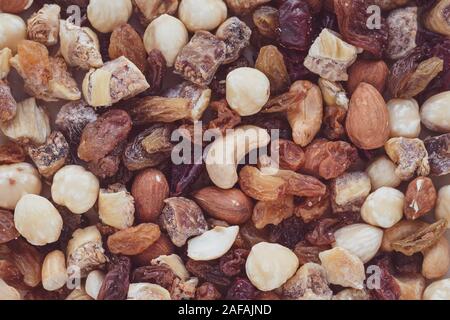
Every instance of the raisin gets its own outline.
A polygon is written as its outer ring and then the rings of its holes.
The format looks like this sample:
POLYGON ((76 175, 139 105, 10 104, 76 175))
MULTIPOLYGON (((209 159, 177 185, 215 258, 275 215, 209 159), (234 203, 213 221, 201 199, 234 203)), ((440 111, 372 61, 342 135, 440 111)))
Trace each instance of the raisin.
POLYGON ((252 285, 248 279, 242 278, 236 278, 232 284, 231 285, 227 292, 226 297, 227 300, 251 300, 255 299, 257 293, 257 289, 252 285))
POLYGON ((15 239, 19 237, 20 235, 16 229, 14 225, 14 219, 13 214, 8 211, 0 209, 0 244, 3 244, 15 239))
POLYGON ((140 225, 122 230, 115 233, 109 237, 107 242, 109 250, 114 254, 137 255, 141 253, 151 245, 159 238, 161 233, 158 225, 151 223, 142 223, 140 225))
POLYGON ((398 252, 394 252, 392 258, 395 271, 401 274, 410 274, 421 273, 423 260, 423 255, 420 253, 416 253, 411 256, 407 256, 403 254, 398 252))
POLYGON ((279 139, 275 147, 275 151, 279 151, 279 164, 281 169, 297 171, 304 165, 305 161, 305 155, 303 150, 300 146, 289 140, 279 139))
POLYGON ((195 160, 194 163, 188 164, 181 164, 177 165, 172 163, 171 170, 171 177, 170 190, 172 196, 179 196, 187 193, 190 187, 199 177, 205 168, 204 162, 198 164, 195 160))
POLYGON ((300 265, 303 265, 309 263, 313 263, 320 264, 319 253, 321 252, 329 249, 329 246, 312 246, 306 241, 301 241, 295 246, 294 251, 294 252, 297 256, 299 260, 300 265))
POLYGON ((223 100, 215 101, 211 102, 210 107, 217 112, 217 117, 211 121, 208 125, 208 129, 218 129, 224 135, 228 129, 232 129, 241 123, 241 117, 234 110, 230 109, 226 100, 227 99, 221 99, 223 100))
POLYGON ((175 275, 172 270, 164 266, 145 266, 137 268, 133 272, 132 277, 132 281, 136 283, 147 282, 156 284, 161 286, 169 290, 171 288, 176 276, 175 275))
POLYGON ((19 239, 8 242, 8 247, 11 251, 11 255, 12 261, 22 274, 24 278, 23 279, 25 284, 31 287, 37 287, 41 281, 41 273, 42 257, 36 248, 29 244, 25 240, 19 239))
POLYGON ((7 284, 14 287, 18 287, 22 285, 23 285, 23 275, 20 271, 18 267, 11 262, 7 260, 0 260, 0 279, 4 280, 7 284))
POLYGON ((220 266, 217 262, 205 261, 196 261, 189 259, 186 263, 187 270, 195 276, 206 281, 222 287, 229 286, 231 282, 229 278, 220 270, 220 266))
POLYGON ((258 30, 261 35, 270 39, 276 39, 277 35, 277 30, 279 26, 279 13, 278 9, 268 6, 263 6, 254 11, 253 16, 253 21, 258 30))
POLYGON ((167 67, 166 66, 166 61, 164 57, 158 49, 154 49, 149 52, 147 62, 148 66, 148 70, 146 74, 147 81, 150 85, 149 93, 154 95, 160 93, 161 89, 162 91, 163 82, 167 67))
POLYGON ((304 51, 308 49, 312 41, 312 16, 308 4, 302 0, 285 0, 279 9, 279 27, 278 31, 279 33, 278 37, 281 45, 289 49, 304 51))
POLYGON ((323 132, 325 137, 330 140, 337 140, 346 138, 345 121, 347 111, 344 107, 338 106, 327 106, 324 111, 323 128, 323 132))
POLYGON ((285 66, 284 58, 282 54, 278 49, 278 48, 272 45, 270 45, 261 48, 257 59, 255 63, 255 68, 259 70, 265 74, 268 78, 270 82, 271 93, 274 94, 280 93, 284 91, 288 88, 290 84, 290 80, 286 65, 285 66))
POLYGON ((324 218, 312 224, 311 229, 306 235, 308 242, 316 246, 323 246, 330 245, 335 242, 334 233, 337 229, 340 221, 337 219, 328 218, 324 218))
POLYGON ((231 277, 239 275, 241 273, 244 266, 247 258, 249 254, 249 251, 245 249, 232 249, 226 254, 220 258, 220 268, 223 273, 227 276, 231 277))
POLYGON ((207 282, 206 282, 197 288, 195 298, 197 300, 219 300, 223 297, 222 296, 218 289, 216 288, 214 284, 207 282))
POLYGON ((104 279, 101 287, 98 294, 98 300, 125 300, 128 293, 131 264, 130 259, 126 257, 117 257, 110 268, 104 279))
POLYGON ((296 244, 303 240, 305 231, 305 225, 298 217, 292 217, 285 220, 278 225, 271 228, 270 233, 270 238, 269 238, 271 242, 276 242, 282 245, 290 248, 294 248, 296 244))

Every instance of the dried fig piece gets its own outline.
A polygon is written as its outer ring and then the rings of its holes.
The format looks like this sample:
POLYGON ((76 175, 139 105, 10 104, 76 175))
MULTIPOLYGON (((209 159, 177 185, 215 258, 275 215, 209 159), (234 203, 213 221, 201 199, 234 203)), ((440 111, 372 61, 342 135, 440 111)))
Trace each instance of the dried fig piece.
POLYGON ((89 162, 93 161, 96 162, 103 158, 113 151, 120 143, 126 139, 131 129, 132 123, 129 115, 124 110, 115 109, 107 112, 102 115, 95 121, 86 125, 83 131, 80 144, 78 148, 78 156, 83 160, 89 162))
POLYGON ((174 65, 175 73, 179 74, 186 79, 200 86, 206 86, 210 84, 219 66, 225 61, 226 51, 226 44, 210 33, 206 31, 197 31, 186 46, 182 50, 177 57, 174 65))
POLYGON ((0 122, 4 122, 12 120, 15 117, 17 109, 17 104, 13 96, 12 95, 10 87, 9 87, 5 81, 0 80, 0 122))
POLYGON ((437 199, 437 193, 435 188, 431 179, 427 177, 418 177, 409 183, 405 196, 404 213, 407 219, 414 220, 426 214, 431 211, 434 207, 437 199))
POLYGON ((113 254, 132 255, 137 255, 141 253, 151 245, 159 238, 161 233, 158 225, 151 223, 143 223, 136 226, 121 230, 108 237, 107 244, 109 249, 113 254))
POLYGON ((46 101, 58 100, 59 99, 75 101, 79 100, 81 97, 81 93, 78 87, 77 83, 70 73, 67 65, 65 61, 60 55, 56 57, 50 57, 50 66, 53 73, 52 78, 49 82, 50 97, 46 101))
POLYGON ((449 150, 450 140, 450 134, 446 134, 438 136, 425 138, 424 142, 425 146, 429 155, 430 172, 434 175, 440 176, 450 174, 450 154, 449 150))
POLYGON ((252 219, 254 224, 256 228, 261 229, 265 227, 270 224, 277 225, 286 219, 292 216, 294 212, 294 200, 293 196, 283 196, 274 201, 259 201, 255 206, 253 212, 252 219))
POLYGON ((282 92, 289 86, 290 82, 289 75, 285 64, 283 55, 278 49, 278 48, 272 45, 270 45, 261 48, 257 59, 255 63, 255 68, 259 70, 265 74, 269 79, 270 83, 271 93, 274 94, 282 92))
POLYGON ((28 149, 28 154, 33 161, 37 167, 41 175, 47 178, 51 177, 55 173, 64 165, 69 154, 69 146, 65 138, 61 132, 55 130, 48 138, 45 144, 38 146, 30 146, 28 149))
POLYGON ((405 238, 393 242, 392 247, 395 251, 400 252, 408 256, 410 256, 418 252, 421 252, 437 243, 445 232, 447 227, 447 220, 441 219, 435 223, 423 228, 405 238))
POLYGON ((134 123, 137 125, 145 125, 160 122, 169 123, 184 119, 190 118, 191 114, 191 100, 184 98, 171 98, 163 97, 150 96, 137 100, 134 102, 130 103, 130 107, 129 111, 134 123))
POLYGON ((272 152, 278 153, 279 157, 278 162, 281 169, 288 170, 297 171, 302 168, 305 162, 305 155, 303 149, 292 141, 283 139, 280 139, 276 142, 272 142, 272 152))
POLYGON ((376 57, 381 57, 387 44, 388 38, 388 33, 387 26, 385 22, 385 18, 381 17, 380 26, 377 28, 370 28, 370 20, 371 10, 368 10, 368 6, 373 5, 373 1, 359 0, 334 0, 334 7, 338 22, 340 31, 344 39, 348 42, 371 53, 376 57))
POLYGON ((13 164, 23 162, 25 161, 26 155, 25 151, 20 145, 11 141, 1 145, 0 146, 0 165, 7 164, 13 164))
POLYGON ((253 12, 253 21, 258 30, 261 35, 270 39, 276 39, 277 35, 277 30, 279 27, 279 13, 278 9, 268 6, 262 6, 253 12))
POLYGON ((216 32, 216 37, 224 42, 226 47, 225 52, 225 58, 223 62, 224 64, 228 64, 233 62, 237 60, 241 54, 244 49, 249 46, 250 42, 251 33, 251 29, 247 26, 245 22, 236 17, 231 17, 221 24, 218 28, 216 32))
POLYGON ((122 154, 125 148, 125 142, 121 141, 118 146, 115 147, 109 154, 97 161, 93 161, 88 163, 88 169, 95 175, 101 179, 105 179, 114 177, 119 171, 121 162, 122 154))
POLYGON ((109 47, 108 51, 110 59, 113 60, 118 58, 124 56, 133 62, 144 74, 147 68, 147 54, 141 36, 137 32, 130 24, 124 24, 116 28, 115 28, 111 35, 109 47))
POLYGON ((15 239, 19 237, 20 235, 16 229, 14 225, 14 219, 13 214, 8 211, 0 209, 0 244, 3 244, 15 239))
POLYGON ((305 155, 306 159, 303 171, 321 177, 327 180, 336 178, 345 172, 358 158, 357 150, 347 142, 341 141, 332 142, 324 139, 317 139, 310 144, 305 150, 305 155))
POLYGON ((167 67, 166 66, 166 61, 164 57, 161 52, 157 49, 153 49, 148 53, 147 64, 147 71, 146 76, 147 80, 150 85, 150 90, 149 88, 151 94, 159 94, 162 89, 163 81, 166 71, 167 67))
POLYGON ((409 180, 416 173, 420 176, 427 176, 430 172, 430 166, 428 160, 428 154, 423 142, 419 139, 401 138, 391 138, 385 145, 386 152, 393 162, 398 165, 395 172, 398 177, 403 180, 409 180))
POLYGON ((387 21, 389 36, 388 44, 386 50, 386 54, 390 59, 395 60, 403 58, 412 50, 416 47, 416 38, 418 30, 418 7, 407 7, 394 10, 390 12, 387 21))
POLYGON ((200 207, 196 203, 188 199, 180 197, 176 197, 163 200, 166 204, 161 215, 161 226, 168 232, 169 236, 174 244, 179 247, 183 246, 186 242, 188 238, 204 233, 209 229, 200 207))

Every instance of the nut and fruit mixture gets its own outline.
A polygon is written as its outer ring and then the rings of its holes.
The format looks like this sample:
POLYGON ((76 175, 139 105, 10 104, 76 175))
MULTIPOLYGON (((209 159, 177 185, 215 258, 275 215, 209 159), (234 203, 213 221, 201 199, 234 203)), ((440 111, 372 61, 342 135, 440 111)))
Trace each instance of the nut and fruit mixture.
POLYGON ((419 300, 450 299, 450 246, 446 233, 450 223, 450 0, 0 0, 0 300, 195 300, 419 300))

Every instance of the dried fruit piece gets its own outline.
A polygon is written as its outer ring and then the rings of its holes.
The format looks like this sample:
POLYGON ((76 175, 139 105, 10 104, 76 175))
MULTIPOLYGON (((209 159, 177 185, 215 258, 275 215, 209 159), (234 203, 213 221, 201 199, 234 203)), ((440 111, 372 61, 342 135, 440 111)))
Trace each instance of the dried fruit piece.
POLYGON ((201 210, 194 201, 181 197, 171 198, 165 200, 165 206, 161 215, 161 220, 162 226, 168 233, 172 241, 176 246, 180 247, 184 245, 188 238, 201 234, 208 230, 208 226, 201 210))
POLYGON ((381 247, 384 252, 390 252, 394 251, 392 247, 392 243, 396 241, 400 240, 430 225, 420 220, 413 220, 415 221, 407 220, 402 220, 393 226, 385 230, 381 247))
POLYGON ((133 271, 132 278, 132 282, 145 282, 154 283, 159 285, 169 290, 176 277, 172 270, 165 266, 149 266, 145 266, 137 268, 133 271))
POLYGON ((48 178, 52 176, 64 165, 69 154, 69 146, 65 138, 61 132, 55 130, 48 138, 45 144, 38 146, 30 146, 28 149, 28 153, 30 157, 38 168, 40 174, 45 177, 48 178))
POLYGON ((164 57, 161 52, 157 49, 152 49, 148 54, 147 62, 147 66, 148 72, 147 70, 146 76, 147 80, 150 85, 150 90, 149 88, 151 94, 157 94, 162 90, 163 81, 166 71, 166 61, 164 57))
POLYGON ((342 141, 331 142, 324 139, 317 139, 310 144, 305 150, 305 155, 306 159, 304 167, 304 171, 311 174, 319 176, 325 179, 331 179, 336 178, 342 174, 355 162, 358 157, 356 149, 346 142, 342 141))
POLYGON ((327 250, 331 247, 327 246, 313 246, 306 241, 301 241, 295 245, 294 252, 297 256, 299 260, 300 265, 304 265, 308 263, 311 263, 320 264, 319 253, 323 251, 327 250))
POLYGON ((4 144, 0 145, 0 165, 7 164, 12 164, 24 162, 26 157, 25 150, 19 145, 11 141, 4 144))
POLYGON ((425 146, 429 155, 430 172, 434 175, 441 176, 450 173, 450 154, 449 150, 450 138, 450 134, 446 134, 438 136, 425 138, 424 142, 425 146))
POLYGON ((307 2, 299 0, 285 0, 279 8, 279 20, 278 39, 281 45, 287 48, 302 51, 306 50, 309 46, 311 42, 312 30, 312 16, 307 2))
POLYGON ((231 282, 229 278, 223 274, 218 263, 217 262, 201 261, 196 261, 189 258, 186 263, 186 267, 189 272, 195 276, 213 284, 223 287, 229 286, 231 282))
POLYGON ((258 30, 261 35, 270 39, 276 39, 277 35, 277 30, 279 27, 279 13, 278 9, 268 6, 261 6, 253 12, 253 21, 258 30))
POLYGON ((108 237, 108 241, 107 242, 109 250, 114 254, 133 255, 137 255, 141 253, 156 241, 160 236, 160 230, 158 225, 150 223, 144 223, 136 226, 121 230, 108 237))
POLYGON ((407 219, 414 220, 426 214, 431 211, 434 207, 436 202, 437 196, 436 190, 431 179, 427 177, 418 177, 409 183, 405 196, 404 213, 407 219))
POLYGON ((407 7, 394 10, 390 12, 386 20, 389 34, 389 39, 386 50, 386 54, 390 59, 395 60, 405 57, 408 53, 416 47, 416 38, 418 30, 418 7, 407 7))
POLYGON ((131 103, 129 111, 134 123, 141 125, 151 124, 157 122, 171 123, 183 119, 188 119, 191 115, 191 103, 190 99, 182 98, 173 98, 149 96, 138 100, 134 103, 131 103))
POLYGON ((49 91, 50 98, 44 99, 52 101, 54 100, 61 99, 75 101, 79 100, 81 97, 81 93, 78 87, 77 83, 69 71, 66 63, 64 59, 60 56, 50 57, 50 66, 53 73, 52 78, 49 82, 49 91))
POLYGON ((288 170, 297 171, 302 168, 305 162, 305 155, 303 149, 292 141, 283 139, 279 139, 277 143, 272 141, 272 152, 279 152, 279 165, 281 169, 288 170))
POLYGON ((371 190, 371 184, 369 176, 362 172, 354 172, 350 173, 345 173, 331 182, 331 204, 334 213, 355 212, 360 211, 361 207, 371 190))
POLYGON ((132 257, 133 263, 138 266, 145 266, 149 264, 149 262, 163 255, 170 255, 174 253, 175 248, 171 241, 169 237, 163 233, 162 233, 159 239, 140 254, 132 257))
POLYGON ((396 251, 400 252, 408 256, 410 256, 415 253, 420 252, 432 246, 438 242, 441 237, 445 232, 447 227, 447 220, 441 219, 435 223, 428 226, 400 240, 392 242, 392 248, 396 251))
POLYGON ((16 229, 14 225, 14 219, 13 214, 8 211, 0 209, 0 244, 3 244, 15 239, 19 237, 20 235, 19 233, 16 229))
POLYGON ((431 10, 426 13, 424 19, 424 23, 426 27, 430 30, 441 34, 446 36, 450 36, 450 24, 448 20, 448 12, 450 4, 448 0, 440 1, 435 3, 431 10))
POLYGON ((220 300, 222 297, 221 293, 218 290, 214 284, 207 282, 205 282, 197 288, 195 298, 197 300, 220 300))
POLYGON ((29 244, 23 239, 17 239, 8 243, 8 247, 11 251, 11 259, 14 264, 20 271, 23 276, 23 282, 28 286, 33 288, 38 286, 41 281, 41 272, 42 260, 43 258, 36 248, 29 244))
POLYGON ((244 49, 249 46, 250 42, 251 33, 251 29, 247 26, 245 22, 236 17, 231 17, 222 23, 218 28, 215 35, 218 39, 223 41, 226 47, 225 52, 225 58, 223 63, 226 64, 232 63, 238 59, 244 49))
POLYGON ((285 283, 282 288, 284 297, 297 300, 330 300, 333 294, 328 285, 327 276, 324 268, 318 264, 314 263, 306 263, 298 270, 296 274, 285 283))
POLYGON ((4 122, 12 120, 15 116, 17 111, 17 103, 12 95, 10 87, 8 86, 6 82, 5 82, 0 79, 0 122, 4 122))
POLYGON ((35 13, 28 19, 27 24, 27 31, 29 39, 43 44, 47 46, 55 45, 58 41, 60 22, 60 13, 61 9, 58 5, 50 4, 45 4, 40 10, 35 13))
POLYGON ((385 147, 386 152, 393 162, 397 164, 398 166, 395 172, 398 177, 403 180, 408 180, 416 173, 421 176, 427 176, 430 172, 430 166, 428 160, 428 154, 423 142, 419 139, 397 138, 393 138, 386 142, 385 147))
POLYGON ((108 273, 106 274, 101 287, 98 296, 98 300, 122 300, 126 299, 128 293, 129 285, 129 280, 131 265, 129 258, 125 257, 118 257, 117 259, 111 267, 108 273))
POLYGON ((341 39, 338 34, 326 28, 324 28, 311 47, 305 60, 304 61, 304 66, 312 72, 317 74, 326 79, 332 81, 347 81, 348 79, 347 68, 355 62, 359 50, 354 46, 349 44, 341 39))
POLYGON ((294 200, 293 196, 283 196, 274 201, 259 201, 255 206, 253 212, 252 219, 254 223, 256 228, 261 229, 270 224, 277 225, 287 218, 291 217, 294 213, 294 200))
POLYGON ((320 218, 327 213, 330 207, 330 196, 328 190, 327 190, 326 194, 322 196, 305 198, 299 201, 296 201, 296 206, 294 212, 295 215, 300 218, 306 223, 308 223, 320 218))
POLYGON ((322 129, 323 127, 323 133, 326 138, 332 140, 337 140, 344 139, 346 135, 345 124, 345 119, 347 114, 347 110, 343 107, 337 106, 327 106, 324 110, 324 115, 322 129))
POLYGON ((183 48, 177 57, 174 65, 175 71, 186 79, 201 86, 206 86, 210 84, 218 68, 225 60, 226 47, 225 43, 207 31, 197 31, 191 39, 189 43, 183 48))
POLYGON ((227 292, 226 297, 227 300, 253 300, 256 295, 257 291, 257 289, 252 285, 248 279, 244 278, 236 278, 232 284, 231 285, 227 292))
POLYGON ((274 94, 282 92, 289 86, 290 80, 288 72, 284 61, 284 57, 278 49, 278 48, 272 45, 270 45, 261 48, 259 52, 258 57, 255 63, 255 68, 259 70, 265 74, 269 78, 270 84, 271 93, 274 94))
POLYGON ((379 281, 379 285, 373 287, 369 292, 375 299, 380 300, 398 300, 401 294, 399 285, 396 280, 392 275, 389 270, 390 262, 387 257, 380 256, 374 265, 380 267, 379 281))

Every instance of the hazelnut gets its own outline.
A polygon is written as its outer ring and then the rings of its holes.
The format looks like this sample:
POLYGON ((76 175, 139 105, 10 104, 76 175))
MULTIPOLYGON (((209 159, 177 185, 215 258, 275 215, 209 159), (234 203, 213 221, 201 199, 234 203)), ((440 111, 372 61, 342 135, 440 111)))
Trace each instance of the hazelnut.
POLYGON ((89 4, 87 8, 87 16, 92 26, 99 31, 103 33, 108 33, 113 31, 117 27, 122 24, 127 22, 131 16, 132 12, 132 4, 131 0, 116 0, 112 2, 108 0, 90 0, 89 4))
POLYGON ((450 185, 445 185, 447 186, 444 186, 439 190, 437 199, 436 203, 435 216, 437 220, 441 219, 445 219, 449 222, 448 227, 449 228, 450 228, 449 223, 450 225, 450 185))
POLYGON ((42 185, 38 171, 31 165, 27 163, 16 163, 18 164, 4 165, 0 165, 0 207, 13 210, 16 206, 17 202, 21 199, 21 197, 27 194, 40 194, 42 185))
POLYGON ((164 288, 158 285, 150 283, 133 283, 129 285, 127 300, 171 300, 170 292, 164 288))
POLYGON ((266 75, 260 71, 256 69, 245 67, 238 68, 228 73, 226 80, 226 98, 230 108, 237 112, 240 116, 249 116, 258 113, 268 101, 270 96, 270 82, 266 75))
POLYGON ((178 11, 179 18, 184 24, 190 32, 195 32, 201 30, 210 31, 217 28, 222 22, 224 22, 227 16, 227 7, 222 0, 181 0, 178 11))
POLYGON ((389 114, 390 136, 395 137, 416 138, 420 135, 421 129, 421 120, 419 110, 419 106, 416 100, 412 99, 391 99, 387 104, 389 114))
POLYGON ((369 195, 365 201, 361 209, 361 216, 364 221, 374 226, 385 228, 390 228, 403 218, 404 196, 402 192, 396 189, 388 187, 381 187, 369 195))
POLYGON ((63 221, 58 211, 49 200, 40 196, 31 194, 27 194, 20 199, 15 208, 14 217, 14 224, 19 233, 30 243, 37 246, 41 246, 55 242, 59 239, 63 225, 63 221))
POLYGON ((422 123, 429 129, 433 131, 439 132, 446 133, 450 132, 450 112, 448 109, 448 105, 450 101, 450 91, 447 91, 434 95, 424 102, 421 108, 420 115, 422 123))
POLYGON ((5 13, 0 13, 0 33, 2 36, 0 39, 0 49, 7 48, 11 49, 14 55, 17 50, 17 46, 20 41, 26 39, 27 32, 26 31, 26 25, 22 18, 16 15, 5 13))
POLYGON ((372 190, 375 190, 381 187, 390 187, 394 188, 400 185, 402 181, 395 172, 396 168, 395 164, 386 156, 380 156, 371 163, 366 170, 366 172, 369 176, 371 180, 372 190))
POLYGON ((144 45, 148 54, 154 49, 160 50, 165 59, 168 67, 173 67, 176 58, 185 45, 188 43, 188 32, 182 22, 176 18, 167 14, 163 14, 151 22, 147 28, 144 35, 144 45))
POLYGON ((7 48, 4 48, 0 50, 0 80, 4 79, 8 76, 10 69, 10 60, 12 57, 12 53, 11 49, 7 48))
POLYGON ((270 291, 278 288, 281 286, 296 273, 299 263, 297 256, 289 249, 283 246, 273 243, 261 242, 253 246, 246 262, 246 273, 249 279, 255 287, 262 291, 270 291))
POLYGON ((58 204, 66 207, 73 213, 78 214, 82 214, 90 210, 94 205, 97 200, 99 193, 99 181, 93 174, 85 170, 83 167, 74 165, 68 165, 61 169, 55 174, 51 188, 51 192, 53 201, 58 204))
POLYGON ((61 288, 66 284, 68 277, 67 273, 65 256, 63 252, 59 250, 55 250, 47 254, 43 262, 42 269, 42 284, 45 290, 49 291, 53 291, 57 290, 61 288))
POLYGON ((135 213, 134 199, 127 190, 125 186, 120 184, 116 184, 108 187, 108 189, 100 189, 98 200, 98 211, 101 221, 105 224, 118 229, 124 229, 132 226, 134 221, 134 211, 135 213))
POLYGON ((104 280, 105 276, 105 275, 102 271, 98 270, 94 270, 89 273, 86 279, 85 286, 85 290, 88 295, 95 300, 97 300, 99 292, 104 280))
POLYGON ((423 294, 423 300, 450 300, 450 279, 441 279, 443 280, 436 281, 427 286, 423 294))
POLYGON ((190 258, 197 261, 207 261, 219 258, 229 251, 229 250, 235 241, 239 231, 239 226, 233 226, 231 227, 216 227, 213 229, 205 232, 199 236, 193 238, 188 241, 188 249, 187 253, 190 258))

